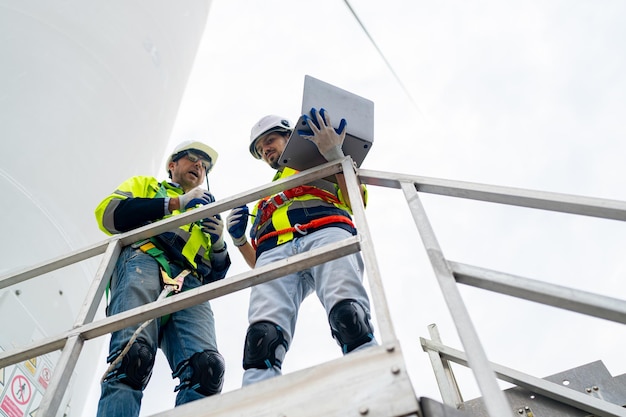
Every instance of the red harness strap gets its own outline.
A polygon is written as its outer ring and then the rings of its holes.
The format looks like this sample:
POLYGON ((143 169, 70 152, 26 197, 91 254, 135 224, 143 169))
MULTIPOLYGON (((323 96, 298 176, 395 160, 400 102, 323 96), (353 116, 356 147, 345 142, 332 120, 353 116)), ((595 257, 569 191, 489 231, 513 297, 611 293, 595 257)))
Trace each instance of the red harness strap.
POLYGON ((326 225, 334 223, 345 223, 353 227, 355 226, 350 219, 344 216, 337 215, 333 215, 312 220, 311 222, 303 225, 297 224, 290 228, 279 230, 268 233, 262 236, 257 240, 252 240, 252 245, 256 251, 259 244, 268 239, 290 232, 298 232, 304 235, 307 233, 308 229, 314 229, 326 225))
POLYGON ((302 185, 279 193, 271 197, 268 197, 259 204, 259 209, 261 212, 261 216, 260 223, 262 224, 270 218, 275 210, 284 205, 289 201, 297 197, 304 195, 311 195, 319 198, 329 203, 336 204, 341 204, 341 201, 333 194, 317 187, 302 185))

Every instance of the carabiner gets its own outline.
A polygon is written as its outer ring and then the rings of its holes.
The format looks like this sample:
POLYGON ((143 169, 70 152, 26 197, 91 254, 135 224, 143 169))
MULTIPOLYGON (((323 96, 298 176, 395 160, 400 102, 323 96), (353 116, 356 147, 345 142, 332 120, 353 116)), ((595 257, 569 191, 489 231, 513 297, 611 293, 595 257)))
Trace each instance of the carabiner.
POLYGON ((294 229, 298 232, 303 235, 305 235, 309 232, 305 229, 300 229, 301 225, 297 223, 294 225, 294 229))

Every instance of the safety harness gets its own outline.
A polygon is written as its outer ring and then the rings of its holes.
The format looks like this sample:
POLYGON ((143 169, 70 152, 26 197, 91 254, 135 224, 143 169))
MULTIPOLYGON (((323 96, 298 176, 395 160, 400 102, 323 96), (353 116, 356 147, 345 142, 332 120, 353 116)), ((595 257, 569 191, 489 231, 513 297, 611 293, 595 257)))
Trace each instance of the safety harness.
MULTIPOLYGON (((261 200, 259 204, 259 212, 255 226, 262 224, 269 220, 277 209, 283 206, 297 197, 305 195, 310 195, 332 204, 341 204, 341 201, 333 194, 325 190, 315 187, 306 185, 302 185, 279 193, 261 200)), ((268 239, 287 233, 297 232, 303 235, 307 234, 310 229, 315 229, 333 223, 345 223, 354 228, 353 222, 348 217, 337 215, 333 215, 315 219, 305 224, 296 224, 291 227, 270 232, 257 239, 252 239, 252 246, 256 250, 259 244, 268 239)))
MULTIPOLYGON (((173 285, 179 285, 175 278, 171 278, 171 271, 169 262, 164 253, 161 249, 157 248, 151 240, 143 241, 138 244, 133 245, 134 247, 138 246, 141 251, 153 257, 161 267, 161 272, 162 282, 164 286, 173 285)), ((186 269, 186 275, 190 273, 190 270, 186 269)), ((182 288, 182 281, 181 285, 178 289, 179 292, 182 288)))
MULTIPOLYGON (((143 252, 153 257, 160 266, 161 283, 163 288, 160 294, 155 301, 161 300, 171 295, 182 291, 185 277, 192 272, 190 269, 183 269, 176 277, 172 278, 170 265, 163 251, 156 246, 151 238, 134 243, 130 246, 133 248, 138 248, 143 252)), ((149 319, 137 328, 119 355, 109 366, 102 377, 101 382, 105 380, 107 376, 125 356, 143 329, 144 329, 155 319, 149 319)), ((155 197, 163 197, 167 196, 167 192, 161 183, 155 197)), ((169 314, 161 317, 161 325, 165 325, 170 316, 169 314)), ((110 286, 110 281, 106 289, 107 305, 110 286)))
MULTIPOLYGON (((132 245, 134 248, 138 248, 143 252, 153 257, 160 266, 162 282, 165 289, 169 285, 177 285, 178 283, 175 278, 171 278, 172 274, 169 262, 163 250, 159 249, 154 243, 154 237, 146 240, 138 242, 132 245)), ((167 197, 167 190, 161 182, 154 198, 163 198, 167 197)), ((177 292, 182 290, 182 280, 179 285, 177 292)), ((185 269, 186 273, 185 276, 192 271, 185 269)))
POLYGON ((252 242, 254 249, 256 250, 259 244, 266 240, 282 234, 293 232, 297 232, 303 235, 307 234, 309 229, 315 229, 333 223, 345 223, 353 227, 355 226, 352 221, 345 216, 333 215, 315 219, 303 225, 300 224, 296 224, 292 227, 271 232, 264 235, 252 242))
MULTIPOLYGON (((181 291, 183 287, 184 278, 191 272, 187 269, 184 270, 174 278, 169 277, 163 269, 160 269, 163 282, 164 282, 164 287, 156 301, 162 300, 173 293, 177 293, 181 291)), ((128 352, 143 329, 144 329, 155 319, 149 319, 137 328, 118 356, 109 366, 101 378, 101 382, 104 382, 108 374, 114 370, 118 363, 120 363, 124 357, 128 352)), ((169 318, 169 315, 165 317, 169 318)))
MULTIPOLYGON (((130 245, 134 248, 138 248, 143 252, 153 257, 160 266, 161 278, 164 289, 168 286, 173 286, 177 287, 177 292, 182 290, 182 278, 179 282, 178 277, 182 276, 182 272, 177 278, 171 278, 171 269, 168 261, 163 251, 155 246, 153 242, 149 239, 130 245)), ((106 298, 108 303, 110 288, 110 281, 106 288, 106 298)), ((183 278, 192 271, 185 268, 183 278)), ((173 291, 169 290, 168 294, 173 291)))
POLYGON ((260 222, 263 223, 269 219, 270 219, 275 210, 283 206, 290 201, 303 195, 311 195, 319 198, 329 203, 336 204, 341 204, 341 201, 333 194, 325 190, 312 186, 302 185, 279 193, 273 196, 267 197, 259 202, 259 210, 262 212, 260 222))

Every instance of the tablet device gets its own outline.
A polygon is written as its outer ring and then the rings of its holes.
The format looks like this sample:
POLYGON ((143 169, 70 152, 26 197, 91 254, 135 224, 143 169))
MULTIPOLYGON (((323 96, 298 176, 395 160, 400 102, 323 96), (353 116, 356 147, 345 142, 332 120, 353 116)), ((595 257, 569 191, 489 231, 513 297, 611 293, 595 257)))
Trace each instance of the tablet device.
MULTIPOLYGON (((327 111, 333 128, 338 128, 341 118, 347 121, 346 134, 342 149, 345 155, 350 155, 358 167, 362 163, 373 144, 374 122, 374 102, 310 76, 306 74, 304 84, 302 110, 301 114, 309 114, 312 107, 319 111, 322 107, 327 111)), ((297 122, 286 146, 279 160, 280 165, 302 171, 327 162, 318 151, 315 144, 301 136, 298 131, 311 131, 301 115, 297 122)))

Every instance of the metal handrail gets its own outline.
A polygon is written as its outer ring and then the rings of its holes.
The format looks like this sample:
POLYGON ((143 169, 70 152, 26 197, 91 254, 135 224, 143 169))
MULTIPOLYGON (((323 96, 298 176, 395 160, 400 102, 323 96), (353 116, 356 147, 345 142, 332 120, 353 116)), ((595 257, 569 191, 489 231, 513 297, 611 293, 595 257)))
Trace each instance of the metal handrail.
MULTIPOLYGON (((104 254, 84 305, 78 314, 72 329, 57 335, 36 341, 26 347, 0 353, 0 368, 37 356, 61 349, 62 353, 58 362, 64 371, 54 373, 39 409, 40 416, 54 416, 60 404, 62 395, 55 395, 69 381, 84 341, 215 298, 333 259, 360 251, 363 255, 368 277, 376 319, 383 343, 396 340, 360 193, 359 183, 402 190, 406 199, 429 257, 439 284, 466 352, 466 359, 473 371, 489 414, 495 416, 510 414, 511 410, 504 395, 497 385, 497 366, 488 361, 457 287, 458 282, 626 324, 626 302, 620 300, 513 276, 449 261, 443 255, 419 198, 419 192, 616 220, 626 221, 626 202, 522 189, 359 169, 355 171, 351 159, 347 157, 339 161, 331 162, 270 184, 264 185, 174 217, 121 234, 71 253, 0 277, 0 289, 99 255, 104 254), (104 319, 93 321, 106 286, 122 247, 172 229, 317 179, 328 177, 340 172, 344 172, 355 221, 359 235, 316 250, 265 266, 104 319)), ((457 403, 462 400, 456 387, 449 387, 444 399, 457 403)), ((442 375, 451 371, 444 366, 439 370, 442 375)))
MULTIPOLYGON (((38 340, 27 346, 0 353, 0 368, 58 350, 62 351, 58 361, 60 372, 54 372, 37 412, 42 416, 55 416, 61 404, 63 388, 67 386, 85 341, 92 339, 143 321, 159 317, 272 279, 363 250, 361 240, 371 242, 364 216, 364 208, 352 160, 348 157, 251 190, 168 219, 127 232, 62 256, 19 270, 10 272, 0 278, 1 289, 105 253, 95 278, 88 292, 87 299, 78 314, 73 328, 60 334, 38 340), (355 219, 361 230, 359 235, 333 244, 228 278, 94 322, 95 314, 122 247, 172 229, 228 210, 275 193, 344 171, 348 181, 348 196, 353 203, 355 219)), ((373 249, 370 245, 365 251, 365 261, 373 288, 372 293, 383 341, 395 339, 373 249)))

